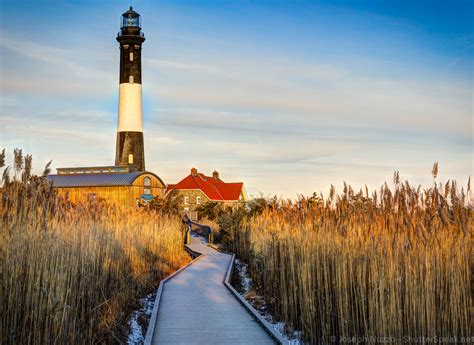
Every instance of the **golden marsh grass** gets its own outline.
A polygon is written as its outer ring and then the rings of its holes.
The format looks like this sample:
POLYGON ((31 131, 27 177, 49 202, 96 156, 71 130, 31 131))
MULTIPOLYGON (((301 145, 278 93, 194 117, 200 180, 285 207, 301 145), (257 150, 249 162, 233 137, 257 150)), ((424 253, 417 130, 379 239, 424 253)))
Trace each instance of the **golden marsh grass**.
POLYGON ((3 191, 0 213, 1 282, 1 319, 0 344, 75 344, 118 343, 123 342, 123 326, 133 303, 158 285, 158 281, 191 260, 184 251, 180 218, 155 213, 113 207, 99 202, 88 205, 71 205, 55 196, 52 187, 42 179, 34 177, 28 183, 8 182, 3 191))
MULTIPOLYGON (((396 343, 412 343, 419 336, 433 337, 470 336, 473 328, 472 317, 472 254, 473 212, 464 190, 459 191, 454 182, 424 190, 400 182, 396 173, 395 178, 396 188, 391 190, 385 184, 378 193, 355 192, 347 185, 341 195, 336 195, 333 187, 327 200, 317 195, 294 202, 284 201, 270 205, 260 214, 244 219, 239 232, 235 233, 234 251, 248 263, 252 277, 277 316, 303 332, 304 339, 312 344, 338 342, 353 336, 364 337, 388 337, 396 343)), ((365 338, 364 343, 374 343, 376 338, 365 338)))

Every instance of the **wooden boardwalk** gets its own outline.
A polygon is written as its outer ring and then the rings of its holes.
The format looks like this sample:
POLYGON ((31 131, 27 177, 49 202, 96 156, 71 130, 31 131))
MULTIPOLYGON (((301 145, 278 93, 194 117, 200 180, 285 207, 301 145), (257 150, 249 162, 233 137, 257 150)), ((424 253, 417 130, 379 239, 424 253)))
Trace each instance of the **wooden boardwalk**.
POLYGON ((226 287, 223 282, 227 272, 232 256, 228 254, 219 252, 208 246, 206 242, 198 237, 192 237, 189 248, 194 251, 203 254, 193 263, 167 281, 163 285, 156 315, 150 322, 156 321, 154 325, 150 325, 147 337, 150 344, 275 344, 274 340, 226 287))

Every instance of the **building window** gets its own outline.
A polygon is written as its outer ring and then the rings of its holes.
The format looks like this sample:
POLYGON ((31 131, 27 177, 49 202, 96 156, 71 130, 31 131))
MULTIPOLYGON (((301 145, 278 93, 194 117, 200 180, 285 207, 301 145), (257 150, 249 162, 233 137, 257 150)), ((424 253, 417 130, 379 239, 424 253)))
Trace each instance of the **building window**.
POLYGON ((151 181, 150 177, 144 177, 144 185, 147 186, 151 186, 151 181))
POLYGON ((133 164, 134 160, 133 154, 129 154, 128 159, 128 164, 133 164))
POLYGON ((184 197, 184 204, 187 205, 189 204, 189 197, 185 196, 187 197, 184 197))
POLYGON ((144 188, 144 194, 147 195, 151 195, 151 189, 149 188, 144 188))
POLYGON ((129 57, 130 61, 133 61, 134 59, 134 57, 133 52, 130 52, 129 57))
POLYGON ((185 207, 184 210, 184 212, 187 212, 185 213, 189 212, 189 207, 185 207))
POLYGON ((134 83, 134 79, 133 75, 130 75, 129 78, 129 83, 132 84, 134 83))
POLYGON ((201 203, 201 198, 202 197, 198 196, 196 198, 196 204, 200 205, 201 203))

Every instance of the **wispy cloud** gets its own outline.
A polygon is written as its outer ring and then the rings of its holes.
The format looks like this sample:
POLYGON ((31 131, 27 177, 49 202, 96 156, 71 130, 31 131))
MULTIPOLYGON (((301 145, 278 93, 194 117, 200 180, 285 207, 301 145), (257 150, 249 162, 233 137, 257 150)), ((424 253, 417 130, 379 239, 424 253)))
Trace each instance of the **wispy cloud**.
MULTIPOLYGON (((217 8, 201 11, 188 7, 184 11, 170 6, 158 9, 152 3, 144 5, 146 12, 169 16, 167 21, 146 21, 146 40, 143 52, 143 80, 146 160, 147 168, 159 174, 167 182, 177 182, 193 165, 206 172, 218 169, 226 180, 244 180, 251 193, 273 193, 291 196, 325 189, 331 183, 338 185, 344 180, 357 185, 378 186, 397 169, 416 183, 430 183, 429 171, 433 161, 440 161, 442 176, 464 180, 472 171, 472 125, 473 103, 472 72, 466 68, 465 52, 472 48, 472 36, 443 36, 443 42, 452 40, 461 53, 440 52, 433 42, 424 44, 424 35, 416 25, 372 14, 354 13, 333 7, 323 15, 323 6, 315 12, 277 14, 279 20, 271 18, 267 11, 259 12, 245 22, 230 20, 243 15, 238 13, 216 14, 217 8), (341 24, 335 25, 332 19, 338 13, 341 24)), ((64 25, 61 40, 43 40, 26 29, 0 26, 0 144, 10 150, 20 145, 40 162, 54 159, 55 166, 113 164, 118 88, 118 50, 113 38, 117 22, 101 21, 96 13, 90 26, 81 25, 87 13, 79 13, 81 19, 64 25)), ((110 10, 110 4, 99 4, 102 10, 110 10)))

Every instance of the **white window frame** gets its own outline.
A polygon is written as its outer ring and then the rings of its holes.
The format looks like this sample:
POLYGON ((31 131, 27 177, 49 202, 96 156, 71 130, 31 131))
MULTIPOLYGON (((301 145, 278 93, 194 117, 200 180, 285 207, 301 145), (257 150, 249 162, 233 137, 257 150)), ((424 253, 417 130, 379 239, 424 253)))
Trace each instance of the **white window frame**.
POLYGON ((133 75, 129 75, 129 82, 130 84, 134 84, 134 79, 133 75))
POLYGON ((129 55, 129 60, 132 61, 134 60, 134 56, 133 52, 130 52, 129 55))
POLYGON ((189 198, 190 197, 186 196, 184 198, 184 204, 187 205, 189 204, 189 198))
POLYGON ((147 187, 145 187, 144 190, 143 194, 147 195, 151 195, 151 188, 147 187))
POLYGON ((201 196, 197 196, 196 199, 196 204, 199 205, 201 204, 201 196))
POLYGON ((184 212, 189 212, 189 207, 185 207, 184 210, 184 212))
POLYGON ((147 176, 145 176, 144 179, 144 186, 149 187, 151 186, 151 178, 147 176))

